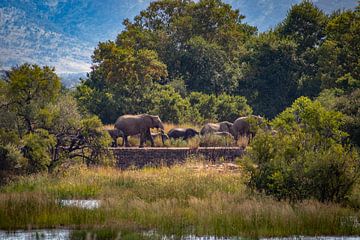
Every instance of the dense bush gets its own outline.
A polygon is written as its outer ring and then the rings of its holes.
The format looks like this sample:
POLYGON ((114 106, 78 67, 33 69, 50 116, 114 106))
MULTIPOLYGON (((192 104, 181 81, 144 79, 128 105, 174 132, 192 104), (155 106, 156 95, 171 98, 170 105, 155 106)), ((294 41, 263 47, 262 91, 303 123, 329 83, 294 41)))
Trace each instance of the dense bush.
POLYGON ((9 71, 8 78, 0 80, 0 90, 2 94, 0 98, 0 166, 1 170, 15 173, 26 172, 33 173, 53 169, 57 164, 69 159, 81 159, 89 163, 96 163, 100 160, 103 147, 110 143, 110 138, 107 133, 101 130, 102 124, 98 118, 80 114, 77 103, 71 95, 61 92, 59 79, 52 68, 46 67, 41 68, 36 65, 30 65, 24 64, 9 71))
POLYGON ((51 135, 45 130, 40 129, 35 132, 31 132, 23 137, 23 147, 22 149, 24 157, 28 159, 29 163, 29 167, 28 171, 32 173, 40 172, 48 169, 52 159, 51 156, 52 153, 51 150, 56 144, 55 136, 51 135))
POLYGON ((313 102, 306 98, 299 98, 293 105, 282 113, 273 121, 273 125, 279 127, 279 131, 276 135, 263 132, 259 133, 255 138, 246 160, 248 169, 251 174, 250 186, 256 189, 279 199, 288 199, 292 201, 315 198, 321 201, 341 201, 345 199, 359 176, 360 164, 360 157, 358 152, 350 147, 341 145, 341 137, 345 134, 340 130, 342 121, 340 113, 328 111, 317 102, 313 102))

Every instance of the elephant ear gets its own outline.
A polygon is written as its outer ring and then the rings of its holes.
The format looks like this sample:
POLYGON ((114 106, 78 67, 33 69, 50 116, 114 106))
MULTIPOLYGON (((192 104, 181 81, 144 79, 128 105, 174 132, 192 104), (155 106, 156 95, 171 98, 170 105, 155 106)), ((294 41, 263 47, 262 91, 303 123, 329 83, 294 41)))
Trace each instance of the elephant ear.
POLYGON ((160 116, 155 115, 151 115, 152 124, 155 125, 156 123, 157 121, 158 123, 159 117, 160 116))

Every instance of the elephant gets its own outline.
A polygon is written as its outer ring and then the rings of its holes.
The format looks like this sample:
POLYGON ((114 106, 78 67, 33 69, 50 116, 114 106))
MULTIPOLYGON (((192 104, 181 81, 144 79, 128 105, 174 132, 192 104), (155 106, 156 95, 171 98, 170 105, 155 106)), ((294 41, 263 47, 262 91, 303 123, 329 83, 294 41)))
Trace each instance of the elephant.
POLYGON ((168 137, 171 138, 176 139, 183 138, 181 139, 186 140, 188 139, 197 136, 195 135, 199 135, 199 132, 194 129, 190 128, 172 128, 168 133, 168 137))
POLYGON ((255 126, 260 126, 264 121, 264 120, 261 116, 249 115, 251 116, 241 117, 235 120, 233 124, 232 131, 236 142, 238 140, 240 136, 246 136, 249 140, 249 142, 254 137, 256 133, 254 129, 252 129, 251 123, 255 124, 255 126))
POLYGON ((141 114, 139 115, 126 115, 120 116, 117 120, 115 124, 115 128, 119 130, 123 133, 123 146, 125 142, 125 147, 129 147, 128 136, 132 136, 135 135, 140 134, 140 148, 144 147, 144 144, 148 138, 151 142, 151 146, 154 147, 154 143, 153 139, 151 135, 150 129, 153 128, 161 129, 162 133, 164 131, 164 127, 161 119, 157 116, 146 114, 141 114))
POLYGON ((159 132, 161 133, 151 133, 151 135, 153 139, 157 137, 161 137, 161 139, 164 146, 166 140, 169 139, 168 135, 163 132, 159 132))
POLYGON ((213 132, 215 133, 211 133, 214 135, 224 137, 228 137, 232 139, 234 139, 234 136, 229 132, 213 132))
POLYGON ((204 125, 200 132, 201 135, 212 134, 216 132, 229 132, 227 133, 233 134, 232 132, 232 128, 233 124, 232 123, 227 121, 222 121, 224 122, 214 123, 208 123, 204 125))
POLYGON ((115 147, 119 146, 117 144, 117 140, 119 137, 123 137, 123 132, 115 128, 113 129, 107 129, 107 131, 112 139, 113 139, 112 145, 110 146, 115 147))

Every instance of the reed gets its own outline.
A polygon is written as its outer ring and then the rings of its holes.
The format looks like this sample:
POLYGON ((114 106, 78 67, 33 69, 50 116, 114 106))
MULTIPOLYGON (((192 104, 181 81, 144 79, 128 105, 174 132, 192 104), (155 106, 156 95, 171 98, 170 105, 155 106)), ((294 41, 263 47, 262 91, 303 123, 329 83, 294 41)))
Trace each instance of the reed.
POLYGON ((245 184, 249 177, 240 167, 233 169, 219 166, 213 167, 205 162, 191 161, 185 165, 168 168, 151 168, 122 171, 112 168, 86 168, 82 166, 74 166, 65 172, 54 175, 43 174, 19 178, 0 189, 0 229, 12 230, 16 229, 69 227, 84 230, 74 233, 74 239, 85 234, 91 229, 90 233, 104 239, 114 238, 120 234, 128 233, 135 238, 146 238, 140 232, 154 230, 160 234, 181 236, 191 234, 199 235, 226 236, 259 237, 305 235, 360 235, 360 229, 358 221, 360 213, 356 210, 331 203, 326 204, 315 201, 310 201, 294 204, 278 201, 249 191, 245 184), (57 201, 64 198, 75 199, 89 198, 102 200, 101 208, 90 210, 60 206, 57 201))

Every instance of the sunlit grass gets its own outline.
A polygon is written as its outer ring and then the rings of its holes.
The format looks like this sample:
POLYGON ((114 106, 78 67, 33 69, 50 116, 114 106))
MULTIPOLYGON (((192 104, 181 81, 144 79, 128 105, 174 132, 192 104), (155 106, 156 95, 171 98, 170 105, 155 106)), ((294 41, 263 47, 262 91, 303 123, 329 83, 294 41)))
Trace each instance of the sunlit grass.
POLYGON ((257 237, 262 236, 323 235, 353 235, 360 234, 360 229, 349 217, 359 218, 359 212, 333 204, 324 204, 314 201, 293 204, 277 201, 259 194, 251 193, 245 185, 248 178, 241 167, 231 168, 221 165, 212 166, 204 162, 193 161, 183 165, 170 168, 152 168, 122 171, 114 168, 88 168, 76 166, 63 173, 55 175, 39 175, 20 178, 0 189, 0 229, 69 227, 79 229, 98 229, 99 235, 116 237, 119 232, 130 231, 138 232, 152 230, 165 234, 185 235, 190 234, 203 235, 257 237), (103 200, 100 209, 88 210, 61 206, 56 202, 60 199, 84 199, 87 198, 103 200))
MULTIPOLYGON (((248 144, 248 139, 244 137, 239 139, 236 143, 232 138, 223 136, 209 135, 205 136, 197 136, 186 141, 181 139, 168 139, 163 146, 163 144, 160 136, 154 138, 154 142, 156 147, 188 147, 194 149, 200 147, 233 147, 237 146, 242 148, 246 148, 248 144)), ((201 126, 194 125, 189 123, 181 124, 164 123, 164 130, 167 134, 171 129, 176 128, 192 128, 200 132, 201 126)), ((128 141, 130 146, 135 147, 139 146, 140 142, 139 136, 129 136, 128 141)), ((114 125, 105 125, 103 129, 113 129, 114 125)), ((122 143, 122 138, 118 138, 118 144, 121 145, 122 143)), ((150 147, 150 141, 147 141, 145 145, 146 147, 150 147)), ((151 131, 155 133, 159 131, 154 129, 151 131)))

